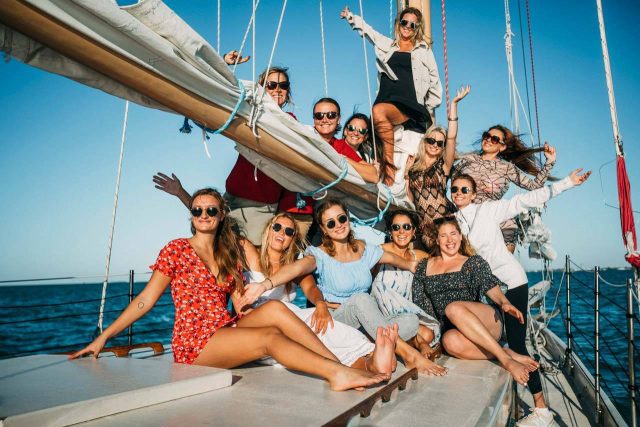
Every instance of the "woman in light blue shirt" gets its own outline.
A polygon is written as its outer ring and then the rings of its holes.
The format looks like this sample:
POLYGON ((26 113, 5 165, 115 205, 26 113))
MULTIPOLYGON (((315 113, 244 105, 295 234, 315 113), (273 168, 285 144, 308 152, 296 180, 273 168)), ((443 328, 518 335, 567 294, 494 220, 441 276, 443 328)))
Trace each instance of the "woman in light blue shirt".
POLYGON ((292 264, 283 267, 272 276, 259 283, 247 285, 240 304, 250 304, 264 292, 277 286, 287 283, 296 277, 313 272, 334 319, 357 328, 362 327, 371 337, 375 337, 377 327, 385 327, 397 323, 401 339, 397 341, 396 354, 402 358, 408 368, 416 367, 420 372, 438 375, 446 375, 446 369, 432 362, 406 342, 418 334, 419 323, 417 315, 408 313, 386 316, 381 312, 375 299, 368 293, 372 284, 371 268, 378 264, 390 264, 402 269, 415 271, 416 261, 406 260, 375 245, 368 245, 364 242, 356 239, 350 227, 349 216, 346 206, 338 200, 329 199, 316 208, 316 219, 322 231, 322 243, 320 247, 311 247, 306 250, 305 257, 292 264))

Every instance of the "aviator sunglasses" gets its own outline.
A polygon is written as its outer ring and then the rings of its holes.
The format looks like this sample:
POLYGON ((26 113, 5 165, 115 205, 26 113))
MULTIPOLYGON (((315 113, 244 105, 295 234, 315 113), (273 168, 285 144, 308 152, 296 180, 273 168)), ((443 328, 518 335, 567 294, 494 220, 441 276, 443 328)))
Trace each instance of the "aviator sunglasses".
POLYGON ((295 232, 295 228, 287 227, 283 227, 283 225, 279 223, 274 223, 271 227, 273 231, 277 233, 281 231, 284 228, 284 234, 289 237, 290 237, 294 236, 295 232))
POLYGON ((409 231, 413 229, 413 225, 409 223, 398 224, 396 223, 391 225, 391 229, 394 231, 399 231, 401 228, 406 231, 409 231))
POLYGON ((338 116, 338 112, 334 111, 329 111, 331 112, 314 112, 312 117, 316 120, 321 120, 326 116, 329 120, 333 120, 337 118, 338 116))
POLYGON ((464 186, 460 187, 456 186, 452 186, 451 189, 451 193, 454 194, 460 191, 464 194, 467 194, 471 192, 471 189, 468 187, 464 186))
POLYGON ((419 25, 418 23, 402 19, 401 21, 400 19, 400 24, 402 27, 409 28, 413 30, 419 25))
POLYGON ((435 138, 425 138, 425 141, 430 145, 437 145, 438 148, 443 148, 445 144, 445 141, 436 140, 435 138))
POLYGON ((368 133, 368 129, 364 128, 357 128, 354 126, 350 124, 349 123, 346 127, 348 131, 354 132, 355 131, 359 132, 361 135, 365 135, 368 133))
MULTIPOLYGON (((335 219, 331 219, 327 221, 326 226, 329 229, 334 229, 337 224, 335 219)), ((348 220, 348 219, 347 215, 343 214, 339 216, 338 215, 337 221, 341 224, 345 224, 348 220)))
POLYGON ((197 207, 190 210, 193 217, 200 217, 203 213, 205 210, 209 217, 214 217, 218 215, 219 211, 219 209, 215 207, 209 207, 204 210, 200 207, 197 207))
POLYGON ((274 90, 278 87, 283 90, 288 90, 290 87, 290 82, 288 81, 282 81, 278 82, 274 81, 267 81, 265 85, 265 88, 269 90, 274 90))
POLYGON ((482 135, 482 138, 490 140, 492 143, 497 144, 505 145, 505 142, 498 137, 499 136, 492 135, 488 132, 484 132, 482 135))

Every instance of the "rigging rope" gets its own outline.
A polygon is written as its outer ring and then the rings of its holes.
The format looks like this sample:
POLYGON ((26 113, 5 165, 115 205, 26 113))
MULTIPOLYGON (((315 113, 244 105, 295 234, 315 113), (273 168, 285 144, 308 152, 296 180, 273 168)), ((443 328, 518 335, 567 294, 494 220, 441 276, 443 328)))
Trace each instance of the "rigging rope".
POLYGON ((220 44, 221 24, 221 0, 217 0, 217 52, 220 52, 220 44))
POLYGON ((445 77, 446 108, 447 112, 447 117, 449 117, 450 109, 450 97, 449 86, 448 63, 447 46, 446 25, 445 0, 442 0, 441 5, 442 13, 441 11, 442 17, 443 47, 445 77))
POLYGON ((537 94, 534 63, 533 46, 531 26, 531 18, 530 13, 529 0, 525 0, 526 9, 527 17, 527 23, 529 40, 532 80, 534 100, 534 108, 536 121, 537 143, 539 149, 541 146, 541 141, 539 121, 539 114, 537 98, 537 94))
POLYGON ((98 323, 94 334, 97 335, 103 332, 103 323, 106 295, 109 277, 111 255, 118 201, 120 181, 121 175, 124 150, 124 146, 126 138, 126 133, 128 117, 129 101, 125 101, 125 108, 121 141, 115 190, 111 224, 108 245, 104 278, 99 312, 98 323))
MULTIPOLYGON (((521 0, 517 0, 518 2, 518 10, 519 24, 521 45, 522 59, 523 70, 524 74, 526 94, 527 104, 527 121, 530 122, 531 118, 530 94, 528 82, 528 73, 526 63, 526 58, 523 31, 522 21, 521 4, 521 0)), ((542 161, 542 153, 539 153, 540 161, 542 161)))
POLYGON ((394 33, 394 25, 393 8, 393 4, 394 0, 389 0, 389 37, 393 39, 394 33))
POLYGON ((322 55, 323 69, 324 83, 325 93, 325 97, 328 97, 328 84, 327 69, 326 60, 325 39, 324 30, 323 13, 322 0, 319 0, 320 25, 321 35, 322 55))
MULTIPOLYGON (((373 122, 373 106, 371 94, 370 71, 369 73, 368 59, 365 36, 363 29, 362 38, 362 42, 364 57, 368 99, 371 122, 373 122)), ((374 162, 377 162, 376 133, 375 131, 371 132, 374 158, 374 162)), ((359 0, 360 16, 365 23, 364 13, 362 0, 359 0)))
POLYGON ((255 18, 258 5, 259 7, 260 0, 257 0, 257 2, 254 0, 253 8, 251 16, 243 37, 240 47, 238 51, 238 55, 234 64, 232 71, 234 75, 245 44, 249 33, 250 29, 253 28, 253 51, 254 59, 253 63, 254 63, 253 71, 254 77, 253 81, 255 82, 255 18))
POLYGON ((252 0, 252 15, 253 19, 251 20, 252 24, 252 56, 254 59, 252 62, 252 81, 256 82, 256 22, 255 15, 257 8, 257 4, 256 0, 252 0))
POLYGON ((347 176, 348 170, 348 164, 345 158, 342 158, 341 165, 342 170, 335 180, 315 190, 307 192, 300 192, 296 193, 296 207, 299 209, 304 209, 306 206, 306 201, 301 197, 312 197, 316 200, 320 200, 326 197, 327 193, 327 190, 336 185, 347 176), (320 196, 316 196, 323 191, 325 193, 320 196))
POLYGON ((390 188, 383 184, 379 182, 379 187, 377 199, 377 205, 379 212, 377 216, 367 219, 362 220, 358 218, 354 215, 350 213, 351 222, 357 225, 364 226, 373 227, 379 222, 383 220, 385 214, 388 210, 392 203, 393 199, 393 195, 390 188), (387 199, 385 207, 382 209, 380 209, 380 187, 384 188, 387 192, 387 199))

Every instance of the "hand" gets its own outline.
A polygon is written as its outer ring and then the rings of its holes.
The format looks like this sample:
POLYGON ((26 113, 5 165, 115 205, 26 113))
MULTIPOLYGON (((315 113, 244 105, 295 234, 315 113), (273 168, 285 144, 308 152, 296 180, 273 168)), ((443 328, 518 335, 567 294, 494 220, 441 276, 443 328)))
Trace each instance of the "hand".
POLYGON ((503 312, 504 312, 514 317, 522 324, 524 324, 524 319, 523 315, 516 307, 509 303, 504 303, 501 308, 503 312))
POLYGON ((253 304, 267 289, 267 285, 266 287, 265 281, 258 283, 250 283, 244 287, 244 294, 238 299, 238 303, 240 307, 244 307, 253 304))
POLYGON ((334 327, 334 323, 333 319, 328 310, 326 301, 318 301, 316 304, 316 308, 313 313, 311 319, 310 325, 316 334, 325 334, 330 323, 332 329, 334 327))
POLYGON ((235 65, 237 60, 237 64, 239 64, 247 62, 250 58, 250 56, 246 56, 246 57, 241 56, 239 52, 235 50, 234 50, 225 54, 223 58, 224 58, 225 63, 229 65, 235 65))
POLYGON ((452 102, 457 103, 469 94, 469 93, 471 89, 470 85, 466 85, 468 86, 463 86, 459 88, 455 97, 452 102))
POLYGON ((571 172, 569 176, 571 180, 572 183, 577 186, 582 184, 588 179, 592 172, 590 171, 580 175, 580 172, 584 169, 580 168, 571 172))
POLYGON ((549 145, 548 142, 545 142, 544 147, 544 154, 546 158, 547 162, 555 162, 556 158, 556 149, 552 146, 549 145))
POLYGON ((153 182, 156 184, 155 187, 156 188, 174 196, 178 196, 181 192, 185 191, 181 184, 180 180, 172 173, 171 177, 168 176, 159 172, 153 176, 153 182))
POLYGON ((68 359, 75 359, 82 356, 87 354, 92 353, 94 359, 97 359, 101 351, 106 343, 106 339, 102 338, 102 335, 98 337, 91 343, 83 349, 73 354, 68 356, 68 359))
POLYGON ((345 19, 348 15, 350 11, 348 7, 349 6, 345 6, 345 7, 342 11, 340 15, 341 20, 342 19, 345 19))

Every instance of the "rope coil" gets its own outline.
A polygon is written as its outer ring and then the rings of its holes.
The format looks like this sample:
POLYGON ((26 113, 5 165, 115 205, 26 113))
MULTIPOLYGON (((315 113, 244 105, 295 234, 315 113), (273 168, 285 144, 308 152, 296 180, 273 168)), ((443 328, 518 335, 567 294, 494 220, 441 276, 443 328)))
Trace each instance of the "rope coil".
POLYGON ((320 200, 326 197, 327 193, 327 190, 336 185, 347 176, 348 170, 348 164, 346 159, 342 158, 341 165, 342 170, 335 180, 315 190, 307 192, 300 192, 296 193, 296 207, 299 209, 304 209, 306 206, 306 201, 301 197, 311 197, 315 200, 320 200), (324 192, 323 196, 318 196, 318 194, 324 192))

